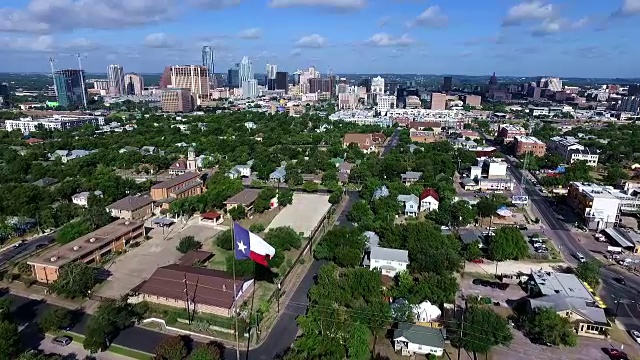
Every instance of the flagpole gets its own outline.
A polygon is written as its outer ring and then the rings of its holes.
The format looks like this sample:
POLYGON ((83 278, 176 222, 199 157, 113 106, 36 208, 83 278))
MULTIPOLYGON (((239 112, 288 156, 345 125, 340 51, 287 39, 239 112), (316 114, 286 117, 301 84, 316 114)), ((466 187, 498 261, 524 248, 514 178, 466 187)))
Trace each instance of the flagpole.
POLYGON ((232 270, 233 281, 234 293, 233 298, 234 296, 235 329, 236 351, 236 360, 240 360, 239 344, 238 323, 237 300, 236 278, 235 267, 236 258, 235 251, 235 240, 234 223, 232 220, 231 232, 232 230, 232 249, 233 253, 232 270))

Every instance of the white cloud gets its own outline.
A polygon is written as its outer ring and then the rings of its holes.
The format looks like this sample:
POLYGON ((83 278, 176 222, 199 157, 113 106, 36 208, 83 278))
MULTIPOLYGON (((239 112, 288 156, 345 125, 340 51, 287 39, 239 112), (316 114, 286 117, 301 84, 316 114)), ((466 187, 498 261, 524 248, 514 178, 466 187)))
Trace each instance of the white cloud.
POLYGON ((296 46, 304 48, 321 48, 327 46, 327 39, 318 34, 312 34, 302 37, 296 42, 296 46))
POLYGON ((406 34, 404 34, 400 37, 396 38, 386 33, 377 33, 370 37, 366 42, 366 43, 370 45, 383 47, 402 46, 406 46, 416 42, 410 37, 406 34))
POLYGON ((145 46, 153 48, 168 48, 173 46, 176 42, 170 36, 165 33, 154 33, 147 35, 144 41, 145 46))
POLYGON ((431 6, 423 11, 417 18, 412 21, 410 21, 407 25, 411 27, 416 26, 422 26, 426 27, 435 28, 446 26, 448 22, 448 16, 444 15, 441 10, 440 6, 431 6))
POLYGON ((272 0, 269 2, 269 6, 276 8, 298 7, 303 6, 307 6, 322 7, 339 9, 344 10, 352 10, 361 9, 366 6, 367 2, 366 0, 272 0))
POLYGON ((62 46, 66 49, 79 50, 85 50, 83 51, 94 50, 100 47, 99 46, 99 45, 94 42, 82 37, 80 38, 76 38, 63 44, 62 46))
POLYGON ((84 38, 77 38, 65 41, 56 40, 52 35, 39 35, 41 36, 17 37, 0 37, 0 47, 15 52, 35 52, 54 53, 60 51, 72 52, 94 50, 99 47, 97 44, 84 38))
POLYGON ((302 52, 300 49, 295 49, 291 51, 290 56, 300 56, 302 52))
POLYGON ((566 19, 560 18, 552 18, 543 20, 538 26, 534 27, 532 31, 532 35, 537 36, 545 36, 564 31, 577 30, 582 28, 586 26, 589 22, 589 18, 586 17, 572 22, 566 19))
POLYGON ((192 5, 200 8, 209 9, 220 9, 233 6, 240 4, 241 0, 191 0, 192 5))
POLYGON ((624 0, 622 5, 617 10, 614 14, 615 15, 628 16, 640 15, 640 0, 624 0))
POLYGON ((546 4, 541 1, 533 0, 535 1, 526 1, 511 7, 508 11, 507 15, 503 21, 503 26, 518 25, 530 20, 545 20, 554 17, 555 11, 553 4, 546 4))
POLYGON ((262 36, 262 30, 259 28, 250 28, 248 29, 242 30, 238 35, 239 38, 246 39, 260 39, 262 36))

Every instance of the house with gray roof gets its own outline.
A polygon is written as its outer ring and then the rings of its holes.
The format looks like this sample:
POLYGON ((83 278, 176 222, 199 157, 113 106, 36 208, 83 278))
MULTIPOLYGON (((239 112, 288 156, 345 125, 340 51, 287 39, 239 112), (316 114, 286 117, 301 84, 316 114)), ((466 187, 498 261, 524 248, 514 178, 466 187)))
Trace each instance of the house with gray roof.
POLYGON ((58 183, 58 180, 54 178, 46 177, 43 178, 38 180, 32 183, 34 185, 41 187, 48 187, 54 185, 58 183))
POLYGON ((153 198, 149 195, 137 195, 133 196, 128 196, 113 203, 107 206, 107 211, 112 215, 110 216, 128 220, 140 220, 145 219, 151 216, 153 212, 153 198))
POLYGON ((382 186, 378 188, 374 191, 373 198, 375 200, 385 197, 388 197, 390 194, 389 189, 385 186, 387 185, 382 185, 382 186))
POLYGON ((442 356, 444 351, 446 334, 445 329, 441 329, 400 322, 394 331, 393 335, 394 351, 400 351, 403 356, 425 355, 432 354, 436 356, 442 356))
POLYGON ((252 165, 254 161, 253 160, 249 160, 246 164, 239 165, 235 165, 233 168, 228 171, 226 175, 230 178, 232 179, 241 178, 246 178, 251 176, 251 171, 252 165))
POLYGON ((419 211, 420 201, 417 195, 410 194, 408 195, 398 195, 397 200, 403 207, 403 212, 405 216, 409 216, 414 217, 418 215, 419 211))
POLYGON ((578 335, 600 338, 604 338, 611 327, 600 302, 581 280, 574 275, 540 270, 531 272, 525 284, 528 290, 529 296, 526 300, 530 310, 538 308, 551 308, 562 317, 568 318, 574 326, 578 335))
POLYGON ((398 273, 407 269, 409 264, 408 251, 406 250, 377 247, 372 247, 367 261, 362 264, 369 267, 369 269, 380 269, 383 275, 393 277, 398 273))
POLYGON ((49 155, 49 159, 52 160, 60 159, 64 163, 68 162, 68 161, 83 157, 89 155, 95 151, 79 150, 57 150, 49 155))
POLYGON ((285 166, 281 166, 277 168, 276 169, 276 170, 269 175, 269 179, 271 182, 284 183, 286 180, 286 171, 285 166))
POLYGON ((408 186, 413 184, 420 180, 421 176, 422 176, 422 172, 417 172, 409 171, 401 175, 401 181, 403 184, 408 186))

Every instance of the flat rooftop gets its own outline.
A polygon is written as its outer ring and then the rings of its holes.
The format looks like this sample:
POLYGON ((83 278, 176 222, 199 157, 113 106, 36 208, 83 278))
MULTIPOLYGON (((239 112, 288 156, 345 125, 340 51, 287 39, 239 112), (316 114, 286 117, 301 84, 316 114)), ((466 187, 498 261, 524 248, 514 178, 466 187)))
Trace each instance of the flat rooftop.
POLYGON ((579 298, 588 301, 594 301, 594 297, 587 289, 582 282, 574 274, 567 274, 539 270, 531 272, 531 274, 543 295, 550 296, 559 294, 568 297, 579 298))
POLYGON ((535 137, 529 136, 517 136, 513 137, 518 141, 521 142, 530 143, 543 144, 545 143, 535 137))
POLYGON ((77 260, 105 245, 114 241, 118 238, 138 228, 143 227, 143 222, 120 219, 103 227, 63 245, 54 248, 28 260, 27 263, 30 264, 58 267, 77 260))
POLYGON ((592 198, 603 198, 623 200, 635 200, 635 197, 626 194, 610 186, 603 186, 591 183, 573 182, 572 184, 577 187, 579 191, 592 198))
POLYGON ((290 227, 298 233, 303 233, 303 237, 309 237, 314 230, 331 207, 328 194, 294 193, 292 204, 284 207, 268 226, 267 230, 274 228, 286 226, 290 227))

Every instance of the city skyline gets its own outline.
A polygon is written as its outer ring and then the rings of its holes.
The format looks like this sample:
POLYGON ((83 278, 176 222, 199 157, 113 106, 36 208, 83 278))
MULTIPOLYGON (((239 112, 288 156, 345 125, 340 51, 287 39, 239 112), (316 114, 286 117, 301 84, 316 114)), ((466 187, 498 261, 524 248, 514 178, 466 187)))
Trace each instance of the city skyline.
POLYGON ((485 75, 495 71, 502 76, 637 77, 633 61, 640 53, 633 45, 633 26, 640 18, 639 0, 587 1, 578 3, 567 0, 542 1, 532 0, 522 2, 502 0, 491 3, 459 3, 455 6, 443 0, 423 1, 393 0, 393 6, 369 0, 274 0, 257 3, 249 1, 191 1, 181 9, 175 0, 162 0, 163 7, 150 0, 137 0, 133 3, 118 0, 108 9, 98 4, 86 4, 65 0, 53 5, 44 0, 20 0, 10 7, 0 8, 0 46, 6 49, 7 56, 0 59, 0 72, 47 72, 49 55, 57 58, 58 68, 73 68, 74 60, 68 53, 80 52, 88 56, 83 62, 88 73, 101 72, 110 64, 117 63, 136 73, 159 73, 167 65, 202 64, 202 46, 210 46, 215 53, 218 72, 224 72, 245 55, 251 59, 254 66, 263 70, 268 62, 290 72, 313 65, 323 73, 330 68, 336 73, 399 73, 485 75), (274 15, 287 17, 287 29, 272 20, 274 15), (309 26, 309 16, 315 16, 324 26, 309 26), (217 27, 225 31, 209 30, 212 17, 217 27), (55 16, 64 11, 65 17, 55 16))

